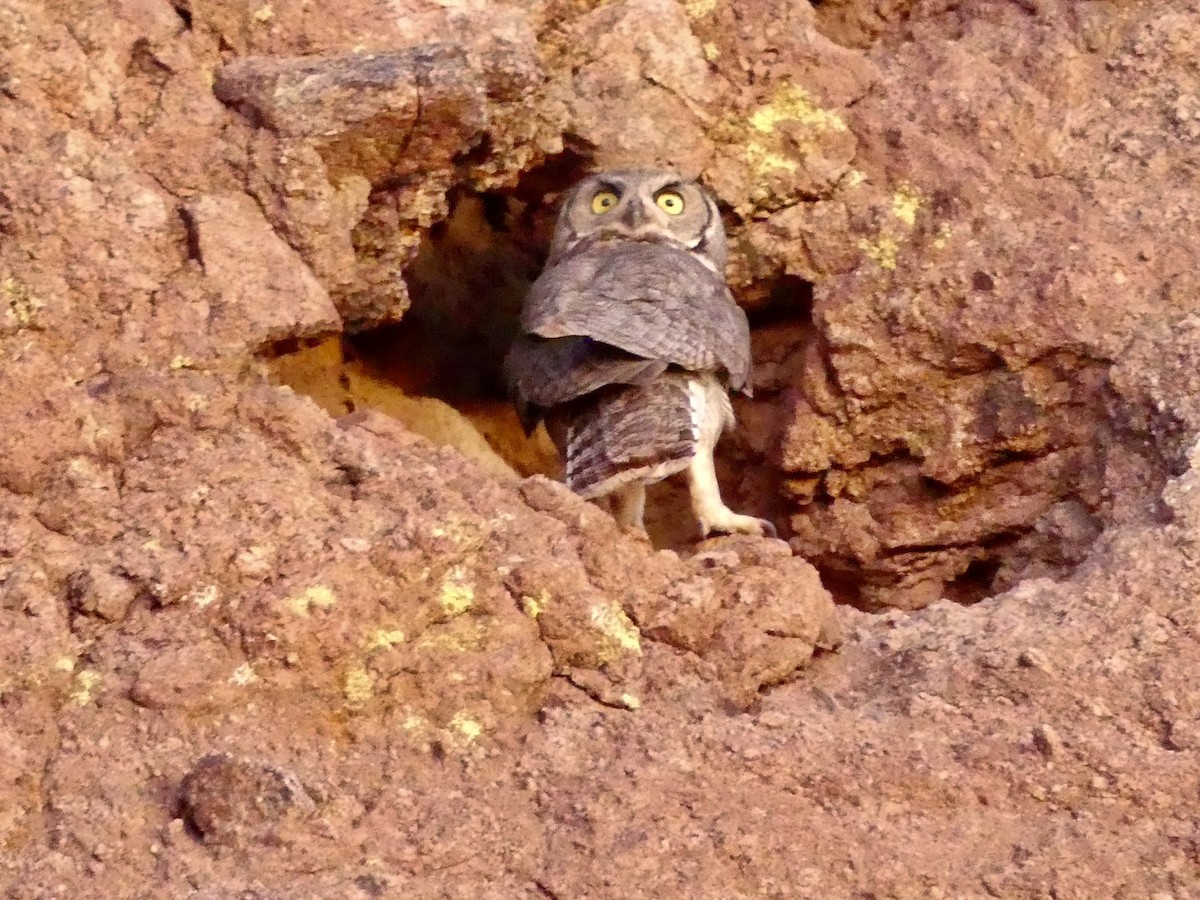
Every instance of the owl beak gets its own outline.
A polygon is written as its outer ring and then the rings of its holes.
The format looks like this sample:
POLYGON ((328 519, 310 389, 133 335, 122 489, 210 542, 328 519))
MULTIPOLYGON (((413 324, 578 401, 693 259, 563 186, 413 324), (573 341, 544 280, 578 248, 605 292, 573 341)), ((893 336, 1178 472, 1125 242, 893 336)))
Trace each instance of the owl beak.
POLYGON ((647 222, 647 218, 639 202, 630 202, 622 214, 620 220, 621 224, 633 232, 640 230, 647 222))

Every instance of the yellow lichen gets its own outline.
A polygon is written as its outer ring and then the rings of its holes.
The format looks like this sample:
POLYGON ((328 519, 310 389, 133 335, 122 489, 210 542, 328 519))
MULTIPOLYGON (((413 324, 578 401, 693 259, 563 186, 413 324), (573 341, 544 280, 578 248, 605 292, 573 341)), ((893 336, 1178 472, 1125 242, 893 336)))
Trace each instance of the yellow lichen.
POLYGON ((536 619, 540 616, 550 602, 551 597, 547 589, 541 588, 535 596, 523 595, 521 598, 521 606, 525 614, 531 618, 536 619))
POLYGON ((229 683, 241 686, 246 686, 259 680, 252 666, 248 663, 244 663, 232 673, 229 679, 229 683))
POLYGON ((434 526, 430 531, 431 536, 438 538, 444 538, 458 545, 467 544, 474 537, 478 537, 476 529, 472 529, 457 518, 451 518, 443 524, 434 526))
POLYGON ((299 595, 288 600, 287 604, 294 613, 301 616, 307 617, 313 607, 328 609, 336 604, 336 596, 329 587, 318 585, 307 589, 299 595))
POLYGON ((752 113, 748 120, 752 128, 763 133, 773 133, 779 124, 785 122, 798 122, 816 131, 847 131, 847 126, 840 116, 818 106, 806 90, 786 82, 776 90, 771 100, 752 113))
POLYGON ((630 710, 636 710, 640 708, 641 704, 640 700, 635 696, 627 693, 621 694, 620 703, 630 710))
POLYGON ((716 5, 716 0, 683 0, 684 9, 688 16, 694 19, 700 19, 710 16, 715 11, 716 5))
POLYGON ((478 622, 472 623, 467 620, 459 620, 453 626, 431 629, 422 635, 418 642, 418 647, 423 650, 444 650, 461 653, 480 649, 486 629, 478 622))
POLYGON ((35 298, 24 283, 11 276, 0 282, 0 292, 4 298, 6 307, 5 312, 6 317, 12 321, 18 329, 28 328, 35 323, 38 312, 44 304, 35 298))
POLYGON ((200 608, 205 608, 211 605, 219 598, 219 588, 215 585, 206 585, 208 586, 196 589, 189 593, 185 599, 190 601, 196 606, 200 608))
POLYGON ((874 242, 864 238, 859 241, 859 246, 877 265, 886 270, 895 270, 898 252, 898 245, 895 239, 886 235, 880 235, 874 242))
POLYGON ((343 694, 347 705, 354 707, 362 706, 371 699, 374 693, 374 678, 361 663, 353 665, 346 673, 343 682, 343 694))
POLYGON ((275 14, 272 4, 268 3, 258 9, 252 14, 255 21, 261 24, 265 24, 273 19, 275 14))
POLYGON ((598 630, 604 638, 599 651, 602 662, 608 662, 617 657, 622 651, 626 651, 641 654, 640 633, 622 608, 614 602, 610 602, 593 606, 590 612, 591 625, 598 630))
POLYGON ((427 724, 426 720, 422 717, 414 713, 410 713, 406 715, 401 727, 408 732, 425 728, 427 724))
POLYGON ((479 722, 470 717, 462 711, 454 715, 449 723, 449 728, 459 733, 465 739, 465 743, 469 744, 479 737, 482 733, 483 729, 479 722))
POLYGON ((915 224, 916 215, 922 204, 923 198, 920 192, 910 184, 901 184, 894 193, 892 205, 893 214, 910 228, 915 224))
POLYGON ((175 356, 171 361, 169 365, 170 369, 174 370, 189 369, 194 368, 194 360, 188 356, 180 354, 175 356))
POLYGON ((848 130, 846 124, 837 114, 821 108, 807 91, 790 83, 783 83, 775 91, 770 100, 752 111, 744 121, 730 120, 714 130, 719 138, 742 144, 746 161, 757 180, 761 181, 775 174, 798 172, 805 156, 813 152, 817 136, 827 132, 848 130), (800 127, 790 129, 786 137, 779 132, 779 125, 789 123, 800 127))
POLYGON ((936 249, 943 249, 951 236, 953 235, 953 230, 949 224, 943 223, 939 226, 933 245, 936 249))
POLYGON ((378 649, 389 649, 405 641, 406 637, 404 631, 397 629, 386 629, 380 628, 371 633, 364 642, 364 648, 367 652, 378 649))
POLYGON ((453 617, 463 614, 473 606, 475 597, 474 588, 466 579, 464 569, 460 566, 456 566, 446 573, 442 580, 440 594, 440 600, 442 608, 447 616, 453 617))
POLYGON ((705 42, 702 48, 705 59, 711 63, 716 62, 720 56, 720 51, 716 44, 712 42, 705 42))
POLYGON ((799 163, 767 147, 763 142, 756 139, 751 139, 746 143, 745 150, 746 159, 756 176, 761 178, 775 171, 782 170, 793 174, 799 169, 799 163))
POLYGON ((79 706, 86 706, 92 701, 94 690, 102 680, 102 675, 92 670, 85 669, 76 674, 75 681, 76 687, 70 695, 71 701, 79 706))
POLYGON ((237 553, 234 562, 235 568, 244 575, 263 576, 269 573, 272 567, 272 558, 276 548, 269 545, 253 545, 237 553))

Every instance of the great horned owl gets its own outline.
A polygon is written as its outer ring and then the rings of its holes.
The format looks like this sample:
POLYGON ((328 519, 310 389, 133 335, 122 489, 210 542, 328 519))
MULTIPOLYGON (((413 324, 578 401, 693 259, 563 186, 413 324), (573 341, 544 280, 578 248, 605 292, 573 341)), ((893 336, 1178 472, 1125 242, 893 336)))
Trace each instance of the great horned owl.
POLYGON ((735 304, 723 278, 727 255, 725 231, 715 202, 699 184, 668 172, 620 171, 590 175, 569 193, 560 212, 546 267, 525 298, 520 332, 505 361, 506 376, 527 434, 543 419, 565 463, 567 486, 587 500, 612 496, 614 514, 622 524, 644 529, 645 485, 687 470, 692 505, 704 536, 712 532, 776 533, 770 522, 730 511, 721 498, 712 455, 720 434, 734 423, 728 388, 750 394, 749 328, 744 312, 735 304))

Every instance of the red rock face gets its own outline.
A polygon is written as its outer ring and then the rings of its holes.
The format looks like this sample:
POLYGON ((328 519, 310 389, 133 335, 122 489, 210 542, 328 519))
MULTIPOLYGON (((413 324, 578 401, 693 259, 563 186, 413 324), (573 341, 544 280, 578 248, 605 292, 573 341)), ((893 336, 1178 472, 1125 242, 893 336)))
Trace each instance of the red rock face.
POLYGON ((14 897, 402 897, 1189 896, 1200 879, 1198 525, 1200 171, 1200 7, 1192 0, 1156 4, 787 2, 443 3, 5 0, 0 70, 0 893, 14 897), (667 165, 698 175, 719 195, 731 236, 730 281, 755 322, 756 391, 720 461, 727 492, 789 531, 789 543, 729 538, 694 547, 665 493, 651 527, 662 551, 545 477, 509 478, 366 408, 392 382, 454 400, 522 475, 553 465, 515 442, 487 382, 522 283, 535 273, 559 194, 586 168, 667 165), (341 341, 314 393, 340 419, 272 379, 271 358, 307 341, 341 341))
MULTIPOLYGON (((769 457, 782 472, 784 493, 793 498, 793 546, 868 606, 919 607, 941 596, 1010 587, 1023 572, 1055 572, 1081 559, 1103 524, 1152 513, 1159 480, 1131 458, 1141 453, 1122 416, 1110 416, 1108 373, 1134 335, 1178 319, 1189 306, 1170 286, 1187 275, 1195 245, 1196 193, 1175 186, 1195 183, 1196 136, 1176 107, 1195 89, 1195 71, 1174 55, 1179 45, 1155 24, 1092 12, 980 8, 944 15, 917 6, 906 26, 908 44, 887 43, 868 51, 880 78, 846 118, 860 145, 854 163, 864 181, 749 224, 747 234, 760 253, 814 284, 813 332, 801 339, 774 424, 778 441, 769 457), (1163 243, 1157 234, 1188 235, 1163 243)), ((865 7, 835 4, 821 12, 824 23, 865 7)), ((1188 34, 1195 24, 1171 18, 1188 34)))

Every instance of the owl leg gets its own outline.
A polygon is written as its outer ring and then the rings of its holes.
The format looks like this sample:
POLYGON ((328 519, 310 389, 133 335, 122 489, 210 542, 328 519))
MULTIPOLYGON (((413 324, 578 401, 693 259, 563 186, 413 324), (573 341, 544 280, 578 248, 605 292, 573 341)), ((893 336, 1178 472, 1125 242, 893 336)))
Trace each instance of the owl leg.
POLYGON ((619 524, 625 527, 645 531, 644 514, 646 494, 645 484, 637 482, 618 489, 612 493, 613 514, 619 524))
POLYGON ((703 538, 713 532, 753 534, 763 536, 776 537, 777 533, 773 524, 766 520, 735 513, 725 505, 721 497, 715 469, 712 447, 701 444, 697 449, 687 471, 693 511, 699 521, 703 538))

